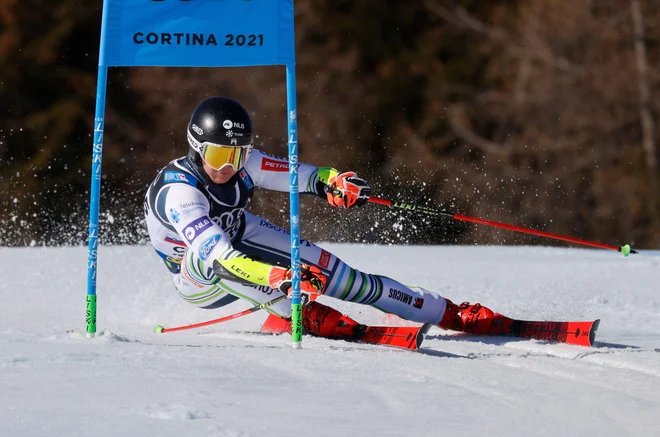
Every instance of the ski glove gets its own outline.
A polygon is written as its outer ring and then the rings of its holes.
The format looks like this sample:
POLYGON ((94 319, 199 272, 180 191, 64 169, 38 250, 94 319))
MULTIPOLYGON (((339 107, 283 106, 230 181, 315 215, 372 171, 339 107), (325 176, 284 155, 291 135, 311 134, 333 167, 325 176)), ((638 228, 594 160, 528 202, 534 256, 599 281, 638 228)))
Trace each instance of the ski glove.
MULTIPOLYGON (((274 266, 243 254, 225 259, 220 258, 213 261, 213 271, 220 278, 250 286, 258 285, 271 287, 284 293, 291 299, 292 273, 290 268, 286 267, 274 266)), ((306 301, 313 300, 325 290, 327 278, 317 267, 301 264, 300 271, 301 290, 306 301)), ((230 248, 227 252, 234 253, 238 252, 230 248)))
MULTIPOLYGON (((327 279, 323 273, 317 267, 304 264, 300 264, 301 278, 301 292, 311 295, 318 295, 323 294, 327 279)), ((292 278, 292 269, 278 266, 273 266, 270 271, 268 281, 271 288, 279 290, 287 295, 291 299, 292 278)))
POLYGON ((350 208, 354 206, 360 207, 367 202, 371 194, 371 187, 363 179, 359 178, 355 172, 343 172, 329 179, 328 184, 327 199, 330 204, 336 207, 350 208))

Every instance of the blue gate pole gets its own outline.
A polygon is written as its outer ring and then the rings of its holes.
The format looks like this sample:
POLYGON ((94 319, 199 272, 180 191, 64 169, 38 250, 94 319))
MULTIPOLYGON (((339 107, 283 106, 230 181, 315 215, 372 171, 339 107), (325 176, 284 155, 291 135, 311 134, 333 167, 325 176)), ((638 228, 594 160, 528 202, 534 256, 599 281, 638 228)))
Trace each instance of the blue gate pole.
POLYGON ((88 246, 88 273, 86 307, 86 338, 93 338, 96 332, 97 302, 96 287, 97 283, 97 271, 99 240, 99 219, 101 184, 102 168, 102 154, 104 135, 104 122, 108 68, 105 61, 106 41, 106 21, 108 14, 109 1, 103 1, 103 8, 100 37, 96 100, 93 130, 93 142, 91 176, 89 223, 88 246))
POLYGON ((298 149, 297 116, 296 87, 295 64, 286 64, 287 99, 288 129, 289 172, 290 178, 290 208, 291 252, 292 286, 292 348, 301 348, 303 330, 302 326, 302 311, 300 283, 300 223, 299 200, 298 165, 298 149))
POLYGON ((90 202, 89 227, 88 266, 88 274, 86 308, 86 336, 90 338, 94 337, 96 332, 96 289, 99 233, 99 220, 100 198, 102 167, 102 156, 104 129, 104 118, 108 68, 99 64, 97 83, 96 105, 93 132, 93 149, 92 156, 90 202))

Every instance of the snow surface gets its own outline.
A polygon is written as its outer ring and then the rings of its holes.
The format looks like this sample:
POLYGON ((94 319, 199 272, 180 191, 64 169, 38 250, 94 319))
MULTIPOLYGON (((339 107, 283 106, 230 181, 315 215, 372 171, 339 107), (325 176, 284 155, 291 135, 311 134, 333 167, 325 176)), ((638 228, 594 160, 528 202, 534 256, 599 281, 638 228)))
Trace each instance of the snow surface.
MULTIPOLYGON (((176 296, 167 272, 150 246, 101 247, 99 259, 98 336, 85 339, 86 247, 53 248, 0 248, 3 261, 0 285, 0 437, 43 436, 226 436, 563 436, 660 436, 660 251, 624 258, 615 252, 569 248, 510 247, 405 247, 323 244, 355 267, 434 290, 456 302, 476 300, 511 317, 553 320, 602 319, 596 346, 589 348, 523 340, 456 335, 433 327, 420 353, 306 337, 301 350, 292 350, 289 337, 257 334, 264 312, 193 331, 153 334, 153 325, 177 326, 219 317, 249 307, 242 302, 215 311, 195 309, 176 296)), ((326 299, 361 322, 401 324, 373 309, 326 299)))

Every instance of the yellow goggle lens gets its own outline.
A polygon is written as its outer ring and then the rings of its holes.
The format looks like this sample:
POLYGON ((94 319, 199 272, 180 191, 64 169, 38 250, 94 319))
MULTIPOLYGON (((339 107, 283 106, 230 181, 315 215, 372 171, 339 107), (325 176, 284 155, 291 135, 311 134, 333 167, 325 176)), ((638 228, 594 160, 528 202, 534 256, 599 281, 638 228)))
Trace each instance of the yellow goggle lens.
POLYGON ((226 165, 232 165, 236 171, 243 166, 249 148, 245 146, 228 146, 208 143, 204 145, 202 157, 205 162, 212 167, 219 170, 226 165))

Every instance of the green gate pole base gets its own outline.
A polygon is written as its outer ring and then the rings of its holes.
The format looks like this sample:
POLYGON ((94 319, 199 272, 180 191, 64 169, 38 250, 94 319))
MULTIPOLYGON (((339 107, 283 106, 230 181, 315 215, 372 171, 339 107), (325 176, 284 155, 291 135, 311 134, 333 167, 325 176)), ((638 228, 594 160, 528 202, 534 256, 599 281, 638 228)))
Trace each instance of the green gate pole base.
POLYGON ((88 294, 86 299, 87 303, 86 310, 86 338, 94 338, 96 331, 96 300, 97 296, 94 294, 88 294))
POLYGON ((302 321, 302 304, 292 304, 292 345, 294 349, 298 349, 302 348, 302 336, 303 332, 302 321))

